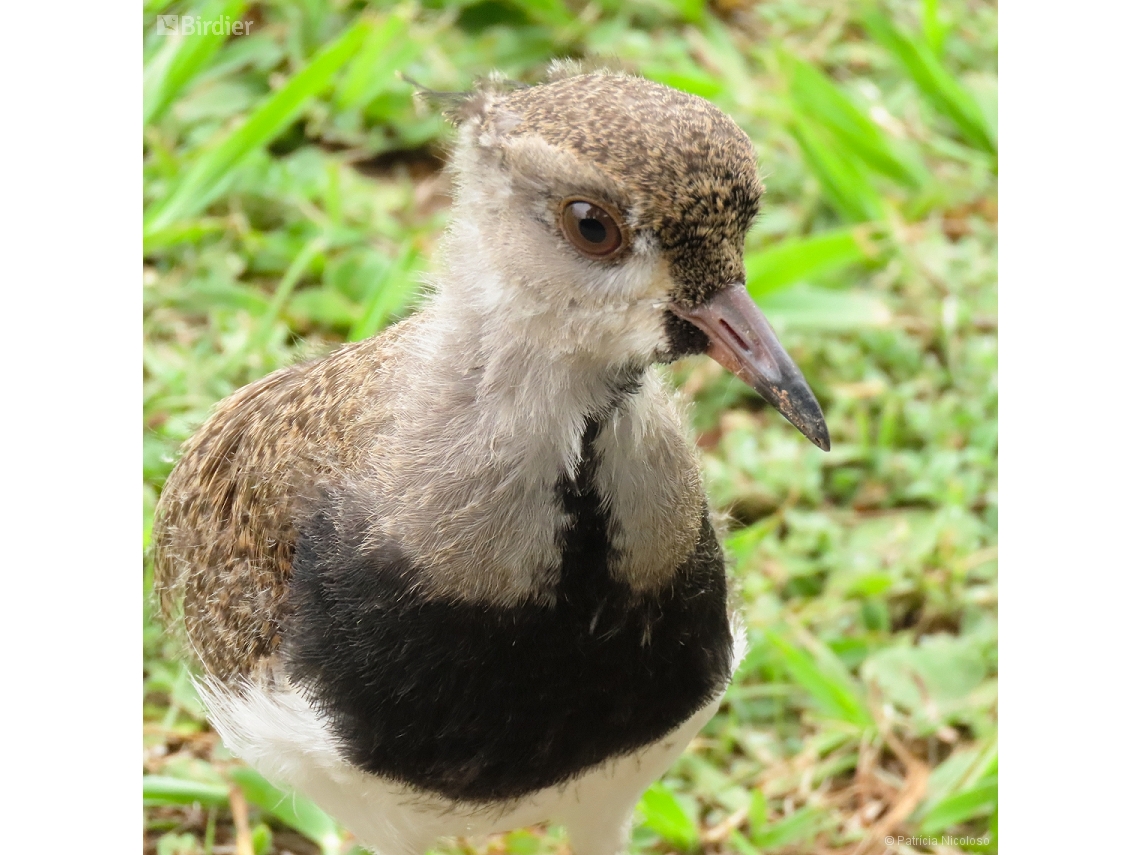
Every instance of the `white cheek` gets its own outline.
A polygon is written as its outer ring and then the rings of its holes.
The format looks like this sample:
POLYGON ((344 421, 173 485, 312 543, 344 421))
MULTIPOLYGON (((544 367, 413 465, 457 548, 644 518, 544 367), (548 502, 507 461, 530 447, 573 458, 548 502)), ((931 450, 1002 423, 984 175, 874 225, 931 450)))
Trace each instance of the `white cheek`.
POLYGON ((520 200, 505 176, 492 172, 474 183, 461 187, 446 244, 447 287, 441 288, 437 301, 452 304, 458 313, 474 309, 477 315, 502 328, 504 336, 546 342, 554 351, 588 351, 609 361, 621 362, 658 353, 666 343, 663 314, 672 284, 657 242, 650 234, 638 233, 628 251, 611 264, 583 258, 543 216, 544 209, 532 200, 520 200), (465 211, 483 211, 482 217, 461 215, 465 211))
POLYGON ((642 310, 651 308, 654 313, 664 307, 671 285, 668 272, 656 241, 651 235, 642 233, 635 237, 631 247, 621 261, 608 265, 587 262, 584 258, 577 265, 581 270, 578 279, 585 302, 633 314, 643 314, 642 310))

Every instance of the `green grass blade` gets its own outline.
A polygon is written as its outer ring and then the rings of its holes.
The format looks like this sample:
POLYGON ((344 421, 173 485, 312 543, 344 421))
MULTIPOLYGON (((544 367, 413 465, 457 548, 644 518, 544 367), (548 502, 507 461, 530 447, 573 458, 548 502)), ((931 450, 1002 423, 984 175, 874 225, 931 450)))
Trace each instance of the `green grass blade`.
POLYGON ((998 746, 996 736, 983 753, 974 769, 967 775, 964 782, 965 786, 974 786, 984 779, 997 776, 998 764, 998 746))
POLYGON ((804 285, 760 296, 760 305, 771 322, 779 329, 797 329, 818 332, 853 332, 887 326, 893 318, 889 308, 873 295, 852 290, 840 291, 804 285))
POLYGON ((196 243, 207 237, 224 233, 228 223, 222 218, 203 217, 205 218, 182 220, 152 234, 149 240, 144 246, 144 252, 149 251, 150 246, 169 246, 180 243, 196 243))
POLYGON ((408 303, 416 291, 417 283, 415 274, 419 253, 412 238, 404 242, 398 257, 392 263, 383 277, 379 278, 365 300, 365 310, 351 330, 348 337, 350 341, 358 341, 373 335, 386 324, 388 320, 408 303))
POLYGON ((973 818, 990 814, 997 809, 998 785, 996 778, 989 778, 974 786, 946 798, 930 810, 920 827, 920 832, 924 834, 936 834, 952 826, 973 818))
POLYGON ((409 37, 411 13, 411 7, 402 7, 395 10, 370 29, 359 51, 347 66, 334 91, 333 102, 341 110, 361 109, 380 92, 397 82, 394 76, 395 71, 415 58, 420 51, 421 43, 409 37))
POLYGON ((922 21, 924 37, 935 55, 941 55, 947 29, 940 16, 940 5, 939 0, 923 0, 923 10, 922 21))
POLYGON ((706 10, 704 0, 662 0, 661 5, 670 8, 678 18, 690 23, 699 23, 706 17, 706 10))
POLYGON ((906 70, 930 105, 953 123, 963 138, 977 148, 993 154, 997 151, 996 134, 974 96, 948 71, 926 41, 912 36, 899 29, 885 15, 872 11, 864 15, 863 22, 868 31, 883 47, 887 49, 906 70))
POLYGON ((859 695, 855 682, 839 660, 822 643, 815 646, 814 655, 796 645, 782 634, 773 629, 764 630, 764 636, 776 651, 783 666, 795 682, 808 692, 821 712, 826 716, 848 722, 859 727, 872 727, 873 719, 869 710, 859 695))
POLYGON ((753 791, 750 802, 748 814, 750 827, 753 835, 769 826, 769 808, 767 799, 762 790, 757 786, 753 791))
POLYGON ((214 785, 167 776, 153 775, 143 775, 143 794, 144 804, 169 805, 198 803, 208 806, 224 806, 229 804, 229 793, 225 786, 214 785))
POLYGON ((894 144, 875 123, 856 106, 850 99, 830 78, 808 63, 789 54, 785 54, 782 59, 789 81, 790 95, 796 110, 802 115, 810 116, 831 131, 850 153, 859 157, 870 167, 881 174, 910 188, 918 188, 930 178, 920 163, 907 161, 896 152, 894 144))
POLYGON ((672 845, 683 851, 690 851, 696 848, 699 842, 699 831, 695 821, 686 812, 673 794, 662 782, 656 782, 644 793, 638 807, 646 825, 672 845))
POLYGON ((808 168, 820 183, 826 197, 839 214, 852 223, 884 219, 885 209, 882 200, 859 161, 841 154, 816 128, 811 120, 801 114, 791 120, 790 130, 799 145, 808 168))
POLYGON ((707 73, 691 62, 688 66, 680 67, 678 62, 647 64, 642 72, 645 77, 673 88, 711 100, 719 98, 726 88, 724 81, 714 75, 707 73))
POLYGON ((523 3, 516 0, 515 5, 529 16, 537 23, 549 28, 557 30, 575 22, 575 17, 561 0, 527 0, 523 3))
POLYGON ((870 260, 871 243, 865 228, 851 227, 811 235, 807 237, 785 239, 773 247, 745 254, 745 263, 749 291, 755 297, 759 297, 852 265, 870 260))
POLYGON ((744 835, 739 830, 734 830, 730 832, 729 840, 732 848, 726 851, 738 853, 740 855, 762 855, 761 850, 752 845, 744 835))
POLYGON ((754 829, 751 838, 752 843, 762 851, 781 848, 814 837, 828 816, 822 809, 805 806, 780 821, 768 824, 759 829, 754 829))
POLYGON ((262 353, 272 337, 274 327, 280 319, 287 303, 301 277, 307 272, 313 261, 327 246, 327 238, 322 234, 312 239, 304 245, 292 262, 276 288, 273 297, 262 314, 257 329, 248 341, 247 345, 236 353, 233 359, 235 365, 249 352, 262 353))
POLYGON ((341 852, 341 836, 337 823, 312 802, 298 795, 279 790, 252 768, 240 767, 231 771, 231 777, 240 787, 247 801, 265 811, 314 842, 328 855, 341 852))
MULTIPOLYGON (((216 34, 209 31, 200 35, 168 36, 162 47, 144 69, 143 110, 143 125, 149 124, 161 117, 189 82, 206 67, 229 37, 224 33, 216 34)), ((195 11, 205 21, 223 20, 228 17, 232 21, 239 21, 246 6, 246 0, 215 0, 195 11)))
POLYGON ((218 144, 201 153, 166 197, 156 202, 144 215, 144 245, 155 246, 154 236, 178 220, 198 213, 216 197, 234 168, 250 153, 268 144, 295 119, 309 101, 328 86, 333 76, 358 49, 370 27, 368 21, 359 21, 316 55, 306 67, 294 75, 281 89, 267 97, 240 127, 229 134, 218 144))
POLYGON ((995 737, 986 745, 980 745, 977 752, 966 750, 963 757, 976 753, 975 757, 963 768, 961 762, 953 763, 957 758, 952 758, 940 767, 932 778, 931 785, 949 766, 955 765, 956 779, 948 789, 942 788, 940 793, 931 793, 932 798, 918 809, 912 818, 919 821, 923 833, 938 833, 951 826, 968 819, 991 812, 996 813, 996 788, 998 776, 998 758, 997 741, 995 737))

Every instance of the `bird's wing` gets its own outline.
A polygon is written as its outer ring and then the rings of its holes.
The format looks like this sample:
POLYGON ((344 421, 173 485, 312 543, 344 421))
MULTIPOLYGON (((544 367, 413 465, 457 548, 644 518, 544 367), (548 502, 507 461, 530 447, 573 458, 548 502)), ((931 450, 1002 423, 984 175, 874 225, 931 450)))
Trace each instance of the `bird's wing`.
POLYGON ((279 631, 288 609, 287 594, 295 542, 295 519, 307 499, 363 452, 385 414, 385 387, 400 353, 407 321, 378 337, 343 347, 324 359, 285 368, 239 390, 222 402, 186 444, 158 502, 154 532, 155 588, 168 621, 182 616, 189 643, 209 674, 224 679, 248 674, 279 646, 279 631))

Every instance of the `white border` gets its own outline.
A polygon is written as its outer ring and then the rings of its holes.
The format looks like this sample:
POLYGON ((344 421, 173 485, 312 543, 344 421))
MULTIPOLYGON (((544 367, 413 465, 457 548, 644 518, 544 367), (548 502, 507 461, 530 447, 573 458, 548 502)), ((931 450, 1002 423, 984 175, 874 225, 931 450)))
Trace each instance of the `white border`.
POLYGON ((141 697, 139 473, 140 449, 141 187, 140 138, 142 59, 138 10, 132 6, 71 3, 7 5, 0 25, 3 118, 0 151, 4 167, 2 267, 4 307, 0 342, 3 370, 2 448, 6 543, 3 550, 0 637, 5 656, 3 719, 6 792, 5 852, 138 846, 141 697))
POLYGON ((1121 851, 1131 845, 1126 823, 1136 809, 1137 722, 1140 570, 1136 537, 1140 480, 1131 430, 1136 423, 1140 290, 1137 254, 1140 241, 1140 119, 1136 46, 1140 11, 1133 3, 1008 2, 1001 12, 1000 189, 1001 195, 1000 308, 1001 547, 1000 690, 1000 843, 1007 852, 1121 851))

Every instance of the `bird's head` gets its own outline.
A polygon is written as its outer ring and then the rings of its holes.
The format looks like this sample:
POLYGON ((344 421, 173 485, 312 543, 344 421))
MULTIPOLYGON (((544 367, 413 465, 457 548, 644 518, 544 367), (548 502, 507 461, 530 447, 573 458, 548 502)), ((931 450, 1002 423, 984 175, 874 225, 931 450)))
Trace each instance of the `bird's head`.
POLYGON ((743 240, 758 211, 763 190, 750 140, 731 119, 705 100, 644 79, 611 71, 556 77, 541 85, 527 87, 492 80, 463 96, 445 96, 446 113, 460 131, 451 166, 455 181, 455 210, 449 236, 450 299, 465 300, 492 323, 510 322, 512 334, 547 340, 556 353, 585 353, 607 364, 644 366, 706 352, 750 385, 814 443, 826 451, 830 442, 820 407, 799 371, 744 288, 743 240))

